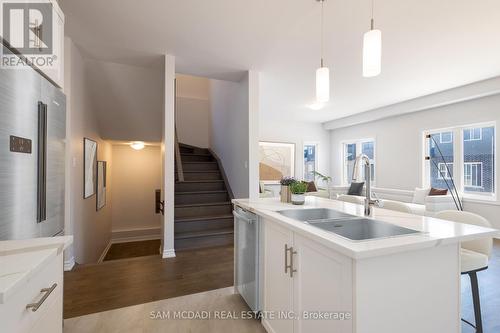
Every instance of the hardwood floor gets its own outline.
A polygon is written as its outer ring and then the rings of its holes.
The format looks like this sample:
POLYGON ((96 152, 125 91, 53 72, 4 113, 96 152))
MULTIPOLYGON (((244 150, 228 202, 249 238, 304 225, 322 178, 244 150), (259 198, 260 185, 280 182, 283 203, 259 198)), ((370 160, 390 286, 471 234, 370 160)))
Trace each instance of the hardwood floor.
POLYGON ((161 244, 161 240, 156 240, 138 241, 132 242, 112 244, 107 253, 104 259, 104 261, 123 259, 155 255, 159 256, 159 253, 161 244))
MULTIPOLYGON (((176 258, 168 259, 162 259, 158 256, 141 257, 132 259, 108 261, 101 264, 77 266, 72 272, 65 272, 64 299, 64 317, 69 318, 134 305, 226 287, 233 286, 233 246, 228 246, 213 248, 178 252, 176 258)), ((493 252, 488 270, 478 273, 484 328, 485 333, 500 332, 500 319, 498 312, 500 305, 500 240, 495 240, 493 252)), ((474 319, 470 287, 470 282, 467 276, 462 276, 462 317, 474 323, 474 319)), ((472 328, 463 323, 462 328, 464 333, 475 332, 472 328)))
POLYGON ((64 318, 69 318, 149 302, 216 289, 233 286, 233 246, 228 246, 177 252, 177 257, 169 259, 162 259, 158 256, 139 257, 130 259, 109 261, 98 264, 77 266, 71 272, 65 272, 64 279, 64 318))
MULTIPOLYGON (((478 276, 480 295, 483 323, 483 329, 484 333, 493 333, 500 332, 500 271, 500 240, 495 240, 493 250, 488 269, 477 274, 478 276)), ((462 276, 462 317, 472 323, 474 323, 474 315, 469 276, 462 276)), ((464 322, 462 325, 462 333, 471 333, 476 331, 464 322)))

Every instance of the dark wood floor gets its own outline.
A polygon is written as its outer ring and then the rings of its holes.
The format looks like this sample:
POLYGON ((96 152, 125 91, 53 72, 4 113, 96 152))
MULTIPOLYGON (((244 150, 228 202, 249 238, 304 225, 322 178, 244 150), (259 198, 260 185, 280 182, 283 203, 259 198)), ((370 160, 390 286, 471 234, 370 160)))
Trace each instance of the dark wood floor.
MULTIPOLYGON (((488 269, 478 273, 479 285, 483 319, 483 329, 484 333, 495 333, 500 332, 500 240, 495 240, 493 252, 490 261, 488 269)), ((474 323, 474 315, 472 303, 472 298, 470 288, 470 281, 468 276, 462 276, 462 317, 470 322, 474 323)), ((468 325, 462 323, 462 333, 471 333, 476 331, 468 325)))
POLYGON ((162 259, 158 256, 151 256, 120 260, 107 261, 100 264, 78 266, 64 275, 64 318, 68 318, 139 304, 231 286, 233 285, 233 245, 229 246, 177 252, 177 257, 169 259, 162 259))
POLYGON ((116 260, 146 256, 157 255, 159 256, 160 248, 161 244, 161 240, 148 240, 144 241, 140 241, 123 243, 112 244, 107 253, 104 259, 104 261, 116 260))

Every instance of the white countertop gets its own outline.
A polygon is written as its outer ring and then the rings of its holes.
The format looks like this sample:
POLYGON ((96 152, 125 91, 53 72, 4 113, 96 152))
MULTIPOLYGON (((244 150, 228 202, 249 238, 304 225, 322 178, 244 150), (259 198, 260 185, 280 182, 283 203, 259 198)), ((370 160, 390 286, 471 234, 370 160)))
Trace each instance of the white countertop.
POLYGON ((284 216, 275 211, 290 209, 331 208, 349 214, 364 217, 363 206, 340 201, 308 196, 304 205, 296 205, 281 203, 278 198, 263 198, 254 200, 244 199, 234 199, 233 204, 290 228, 295 232, 311 238, 332 249, 352 258, 359 259, 426 248, 489 237, 496 237, 500 235, 499 230, 441 220, 429 217, 413 215, 379 208, 373 208, 372 218, 422 232, 417 234, 362 241, 352 241, 332 233, 284 216))
POLYGON ((23 285, 52 259, 58 255, 73 242, 73 236, 59 236, 61 237, 40 238, 21 240, 0 241, 0 304, 5 303, 10 296, 14 294, 23 287, 23 285))

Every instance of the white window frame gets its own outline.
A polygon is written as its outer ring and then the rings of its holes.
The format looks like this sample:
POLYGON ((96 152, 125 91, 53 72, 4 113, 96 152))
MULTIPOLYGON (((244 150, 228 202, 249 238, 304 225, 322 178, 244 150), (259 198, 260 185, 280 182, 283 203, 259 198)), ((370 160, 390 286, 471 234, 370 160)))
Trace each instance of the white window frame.
POLYGON ((453 172, 454 164, 453 162, 447 163, 440 162, 439 164, 438 162, 438 179, 445 180, 451 179, 449 172, 448 173, 449 170, 453 172), (445 176, 444 178, 442 175, 443 173, 445 176))
MULTIPOLYGON (((472 188, 479 188, 477 189, 483 188, 483 162, 464 162, 464 189, 465 187, 472 188), (467 185, 466 182, 466 178, 465 173, 466 169, 465 166, 471 166, 471 170, 472 172, 472 167, 473 165, 480 166, 480 170, 481 180, 480 185, 467 185)), ((473 179, 471 172, 471 183, 473 179)), ((477 172, 476 174, 476 179, 477 177, 477 172)))
POLYGON ((453 131, 444 131, 444 133, 451 133, 451 139, 448 141, 444 141, 443 138, 443 132, 440 132, 440 143, 443 144, 452 143, 454 138, 454 134, 453 131))
POLYGON ((463 131, 469 131, 469 139, 465 139, 464 137, 463 141, 469 142, 470 141, 478 141, 482 140, 482 127, 479 127, 479 129, 477 126, 475 127, 463 128, 463 131), (479 138, 477 138, 473 137, 474 129, 477 129, 477 127, 479 130, 479 138))
POLYGON ((346 145, 351 144, 356 144, 356 151, 358 155, 362 152, 362 143, 373 142, 374 148, 374 155, 370 162, 374 164, 374 179, 372 179, 372 186, 375 186, 377 178, 377 167, 376 163, 377 157, 377 144, 375 138, 366 138, 362 139, 345 140, 341 141, 341 152, 342 174, 342 180, 341 182, 343 186, 350 186, 352 179, 348 179, 348 169, 346 161, 346 145))
POLYGON ((429 155, 428 146, 427 135, 445 132, 453 132, 453 149, 454 153, 453 168, 453 172, 455 184, 459 192, 461 197, 473 201, 481 202, 484 201, 497 201, 498 195, 498 156, 497 121, 487 122, 471 124, 459 125, 452 127, 442 128, 422 131, 422 181, 421 183, 423 187, 430 187, 430 163, 424 158, 429 155), (481 140, 482 138, 482 128, 486 127, 494 127, 494 161, 494 193, 487 193, 481 194, 470 191, 465 191, 464 166, 464 147, 463 142, 471 141, 473 140, 464 140, 463 130, 475 128, 481 128, 481 140))
MULTIPOLYGON (((318 171, 319 163, 319 151, 320 147, 319 142, 315 141, 306 141, 308 142, 303 142, 302 157, 306 146, 315 146, 315 171, 318 171)), ((303 170, 302 174, 305 180, 306 172, 305 165, 305 161, 303 157, 302 158, 302 166, 303 170)))

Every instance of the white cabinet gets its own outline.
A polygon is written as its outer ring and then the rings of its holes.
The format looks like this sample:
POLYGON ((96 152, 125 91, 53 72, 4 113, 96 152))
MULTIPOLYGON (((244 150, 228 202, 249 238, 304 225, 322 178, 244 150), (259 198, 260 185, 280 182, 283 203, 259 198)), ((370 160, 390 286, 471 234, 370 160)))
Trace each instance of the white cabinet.
MULTIPOLYGON (((25 333, 31 332, 44 333, 62 333, 63 318, 62 314, 63 298, 63 254, 55 248, 10 255, 5 257, 5 266, 14 266, 12 260, 16 260, 19 265, 21 271, 31 271, 32 273, 25 277, 17 288, 6 293, 7 299, 2 299, 0 306, 0 332, 25 333)), ((13 275, 18 274, 16 271, 13 275)))
POLYGON ((285 252, 285 247, 291 246, 293 242, 293 235, 290 231, 275 224, 264 222, 264 305, 264 311, 275 317, 273 318, 264 318, 263 323, 270 333, 289 333, 293 331, 293 321, 286 318, 293 309, 293 281, 290 277, 288 270, 285 266, 288 262, 288 253, 285 252))
POLYGON ((299 316, 295 322, 294 332, 306 333, 313 332, 352 332, 352 260, 333 251, 305 237, 295 234, 293 248, 296 253, 293 257, 294 262, 293 266, 298 271, 293 274, 293 296, 294 312, 299 316))
POLYGON ((308 333, 337 332, 348 333, 352 332, 352 297, 352 260, 287 229, 275 223, 264 221, 264 315, 263 324, 269 333, 308 333))

